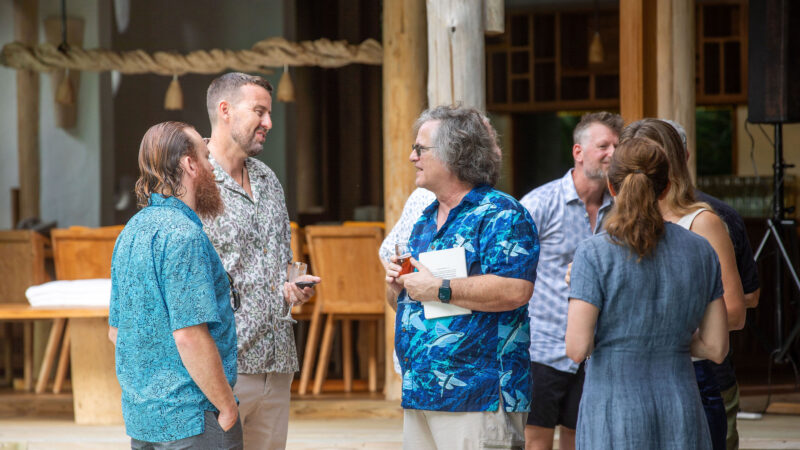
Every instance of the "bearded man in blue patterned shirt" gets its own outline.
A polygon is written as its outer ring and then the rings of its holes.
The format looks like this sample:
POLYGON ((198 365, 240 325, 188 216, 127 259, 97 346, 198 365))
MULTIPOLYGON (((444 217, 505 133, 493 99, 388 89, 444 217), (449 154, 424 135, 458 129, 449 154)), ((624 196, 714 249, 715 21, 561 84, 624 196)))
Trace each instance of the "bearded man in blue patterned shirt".
POLYGON ((141 209, 126 225, 116 242, 111 267, 112 289, 109 318, 109 337, 115 345, 117 377, 122 390, 122 411, 132 449, 242 449, 242 428, 232 388, 236 381, 237 342, 230 287, 226 272, 198 217, 219 215, 223 207, 212 173, 208 149, 199 134, 190 126, 177 122, 166 122, 151 127, 144 136, 139 151, 140 177, 135 187, 141 209))
POLYGON ((433 192, 437 197, 414 225, 409 244, 415 272, 401 276, 395 255, 387 268, 387 285, 396 295, 396 333, 395 344, 403 375, 404 448, 474 448, 476 443, 483 446, 501 445, 505 448, 523 448, 525 417, 530 407, 530 382, 528 356, 529 334, 527 315, 527 301, 533 289, 539 248, 535 225, 526 210, 510 196, 491 188, 499 178, 500 156, 493 148, 495 144, 478 111, 469 108, 441 106, 424 112, 415 124, 416 139, 410 159, 417 169, 415 184, 433 192), (463 246, 468 277, 449 280, 436 277, 418 260, 420 253, 463 246), (447 303, 472 310, 470 314, 427 318, 423 304, 447 303))

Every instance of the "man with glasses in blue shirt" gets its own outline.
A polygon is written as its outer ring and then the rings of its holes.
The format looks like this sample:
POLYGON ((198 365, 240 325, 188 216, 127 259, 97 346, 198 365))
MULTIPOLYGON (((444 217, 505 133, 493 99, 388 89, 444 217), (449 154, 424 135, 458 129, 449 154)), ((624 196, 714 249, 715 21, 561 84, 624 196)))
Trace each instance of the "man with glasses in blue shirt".
POLYGON ((139 151, 140 177, 136 184, 136 192, 141 209, 126 225, 116 242, 111 268, 112 288, 109 318, 109 337, 116 346, 116 372, 122 391, 122 411, 132 449, 196 448, 201 449, 242 449, 242 427, 232 389, 236 381, 237 342, 230 284, 219 257, 204 231, 199 216, 214 217, 224 209, 209 160, 209 151, 199 134, 191 126, 177 122, 166 122, 151 127, 144 136, 139 151))
POLYGON ((415 272, 401 276, 395 255, 387 266, 387 284, 396 299, 396 349, 402 372, 402 405, 404 409, 404 448, 475 448, 476 444, 485 447, 520 448, 524 443, 525 416, 530 407, 527 302, 533 289, 538 253, 538 240, 535 226, 526 210, 512 197, 492 188, 499 178, 500 154, 493 149, 496 145, 479 112, 468 108, 443 106, 423 112, 415 125, 417 136, 410 159, 417 170, 415 184, 434 193, 437 199, 426 208, 412 230, 409 245, 415 272), (425 252, 457 248, 464 248, 467 277, 452 279, 437 277, 417 260, 425 252), (423 307, 443 303, 472 310, 468 314, 433 317, 423 307))

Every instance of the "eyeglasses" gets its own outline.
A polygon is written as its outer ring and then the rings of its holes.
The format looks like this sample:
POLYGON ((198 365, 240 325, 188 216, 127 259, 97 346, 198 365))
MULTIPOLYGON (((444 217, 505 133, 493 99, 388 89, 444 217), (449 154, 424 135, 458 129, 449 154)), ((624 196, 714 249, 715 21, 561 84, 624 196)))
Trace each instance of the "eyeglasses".
POLYGON ((234 280, 228 272, 226 272, 230 287, 231 296, 233 300, 233 304, 232 308, 234 312, 238 311, 241 305, 240 295, 234 284, 234 280))
POLYGON ((418 158, 420 158, 423 151, 426 151, 430 149, 436 148, 438 147, 431 146, 427 147, 416 143, 412 145, 412 150, 416 153, 418 158))

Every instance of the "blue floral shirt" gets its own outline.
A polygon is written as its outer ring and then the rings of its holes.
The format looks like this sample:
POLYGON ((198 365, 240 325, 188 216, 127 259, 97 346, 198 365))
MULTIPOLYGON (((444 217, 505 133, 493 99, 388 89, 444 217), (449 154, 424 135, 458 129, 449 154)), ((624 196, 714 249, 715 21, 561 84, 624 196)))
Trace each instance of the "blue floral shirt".
POLYGON ((122 408, 127 434, 136 439, 149 442, 163 442, 194 436, 204 432, 204 410, 217 411, 192 379, 182 362, 172 334, 175 330, 206 323, 219 351, 227 379, 231 387, 235 384, 237 373, 236 333, 228 280, 218 255, 203 230, 201 222, 192 209, 176 198, 152 194, 149 205, 132 217, 116 241, 111 268, 112 285, 109 324, 118 328, 116 347, 116 374, 122 390, 122 408))
MULTIPOLYGON (((478 411, 496 411, 500 404, 500 392, 505 412, 528 412, 530 407, 529 325, 526 306, 503 312, 486 312, 474 311, 470 314, 426 320, 421 303, 412 299, 403 290, 398 298, 395 345, 402 370, 402 404, 403 408, 455 412, 478 411)), ((425 209, 412 231, 409 245, 415 258, 425 251, 464 247, 469 276, 489 274, 535 282, 539 248, 536 227, 527 211, 512 197, 486 186, 477 186, 450 213, 444 225, 437 231, 436 219, 439 202, 435 202, 425 209)))

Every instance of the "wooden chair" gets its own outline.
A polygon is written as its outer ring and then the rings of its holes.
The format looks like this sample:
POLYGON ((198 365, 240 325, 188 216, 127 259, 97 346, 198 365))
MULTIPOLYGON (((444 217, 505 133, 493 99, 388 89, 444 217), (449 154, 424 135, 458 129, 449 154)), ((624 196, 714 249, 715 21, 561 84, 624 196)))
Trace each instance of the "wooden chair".
POLYGON ((384 271, 377 254, 383 235, 381 228, 366 226, 307 226, 305 230, 311 261, 315 268, 315 274, 324 280, 317 288, 316 304, 312 316, 301 376, 300 393, 305 393, 313 366, 313 357, 319 334, 322 314, 326 314, 325 328, 317 361, 313 393, 320 394, 325 379, 332 345, 335 320, 342 320, 344 392, 352 391, 353 374, 352 333, 351 320, 367 320, 371 322, 366 338, 368 345, 368 384, 370 393, 377 391, 378 332, 376 323, 384 318, 385 298, 384 271))
MULTIPOLYGON (((64 379, 70 352, 72 356, 72 376, 76 421, 81 422, 90 422, 97 418, 102 422, 104 416, 113 420, 121 414, 119 405, 121 392, 115 377, 114 348, 107 338, 107 318, 81 318, 70 320, 66 326, 63 348, 70 350, 63 351, 58 365, 55 385, 59 390, 64 379)), ((56 276, 57 280, 72 280, 102 278, 110 278, 112 253, 118 236, 124 225, 97 228, 73 227, 66 229, 56 229, 51 232, 56 276)))
MULTIPOLYGON (((28 304, 25 295, 25 291, 28 287, 49 281, 49 277, 45 269, 45 247, 50 241, 41 234, 28 230, 7 230, 0 232, 0 302, 9 303, 28 304)), ((23 320, 23 355, 24 389, 28 391, 33 390, 33 347, 32 343, 33 327, 33 320, 23 320)), ((0 337, 3 343, 4 356, 3 361, 5 382, 10 384, 12 380, 11 351, 11 334, 8 323, 2 323, 0 327, 0 337)))

